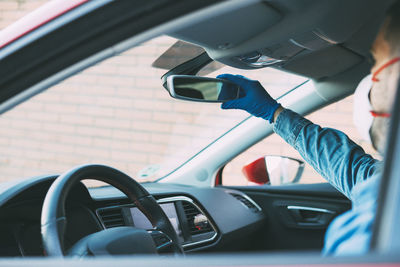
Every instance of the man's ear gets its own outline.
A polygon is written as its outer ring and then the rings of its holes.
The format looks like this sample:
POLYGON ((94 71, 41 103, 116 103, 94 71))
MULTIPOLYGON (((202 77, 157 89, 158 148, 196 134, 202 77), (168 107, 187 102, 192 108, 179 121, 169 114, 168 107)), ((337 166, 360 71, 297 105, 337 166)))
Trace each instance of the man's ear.
POLYGON ((389 20, 391 18, 387 18, 384 22, 379 31, 373 43, 371 48, 371 52, 374 58, 375 62, 374 66, 372 67, 371 72, 372 74, 378 68, 385 62, 389 60, 390 54, 390 47, 389 42, 388 42, 385 37, 386 33, 387 26, 388 28, 389 20))

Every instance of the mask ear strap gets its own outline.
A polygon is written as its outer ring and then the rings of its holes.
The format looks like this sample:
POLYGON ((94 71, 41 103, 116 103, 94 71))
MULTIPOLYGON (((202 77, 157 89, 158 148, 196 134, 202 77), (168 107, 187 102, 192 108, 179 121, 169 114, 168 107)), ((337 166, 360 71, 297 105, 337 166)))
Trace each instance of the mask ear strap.
POLYGON ((391 65, 399 61, 400 61, 400 57, 397 57, 389 61, 380 67, 373 73, 372 80, 374 82, 378 82, 381 81, 377 78, 376 77, 382 70, 391 65))
POLYGON ((370 111, 371 115, 374 117, 379 117, 390 118, 391 116, 391 114, 389 113, 381 113, 373 111, 370 111))

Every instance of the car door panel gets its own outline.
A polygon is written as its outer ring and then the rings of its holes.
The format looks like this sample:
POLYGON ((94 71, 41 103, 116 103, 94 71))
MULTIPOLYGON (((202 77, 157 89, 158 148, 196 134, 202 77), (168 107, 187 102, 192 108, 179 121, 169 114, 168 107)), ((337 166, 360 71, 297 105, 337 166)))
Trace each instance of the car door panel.
POLYGON ((318 250, 322 249, 325 231, 332 220, 338 215, 351 208, 351 201, 339 192, 328 183, 322 183, 320 184, 297 184, 285 186, 272 186, 230 187, 230 188, 242 191, 255 201, 262 209, 266 216, 265 225, 254 242, 254 249, 267 250, 318 250))

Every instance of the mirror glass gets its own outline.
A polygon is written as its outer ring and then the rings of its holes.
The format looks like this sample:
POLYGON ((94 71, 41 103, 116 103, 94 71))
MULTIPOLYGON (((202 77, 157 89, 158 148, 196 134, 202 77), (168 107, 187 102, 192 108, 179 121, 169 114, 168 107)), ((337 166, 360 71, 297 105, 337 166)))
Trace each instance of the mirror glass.
POLYGON ((167 85, 169 90, 172 97, 180 99, 187 100, 203 102, 223 102, 231 100, 237 99, 239 95, 239 86, 229 81, 221 79, 186 75, 172 75, 167 78, 167 85))
POLYGON ((304 163, 299 160, 287 157, 277 156, 266 156, 265 161, 267 169, 270 182, 271 185, 278 185, 294 183, 298 182, 303 172, 304 167, 304 163))

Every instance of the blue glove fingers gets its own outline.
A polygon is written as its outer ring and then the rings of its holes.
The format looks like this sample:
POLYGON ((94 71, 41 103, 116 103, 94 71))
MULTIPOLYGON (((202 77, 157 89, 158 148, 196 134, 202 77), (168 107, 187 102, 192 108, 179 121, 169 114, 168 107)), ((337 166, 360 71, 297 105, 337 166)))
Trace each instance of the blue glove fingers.
MULTIPOLYGON (((217 78, 222 79, 224 79, 232 82, 238 85, 239 85, 240 89, 239 94, 239 98, 242 98, 246 96, 246 89, 242 87, 242 83, 245 82, 244 79, 242 79, 240 78, 244 76, 237 75, 225 74, 220 74, 222 75, 218 75, 217 78)), ((248 80, 247 77, 246 80, 248 80)))
POLYGON ((252 80, 249 79, 240 75, 222 74, 216 78, 226 79, 239 85, 243 90, 240 91, 246 95, 238 99, 226 102, 221 105, 221 109, 240 109, 244 110, 248 112, 254 116, 263 118, 272 122, 273 120, 273 116, 276 110, 280 105, 270 96, 258 81, 252 80))
POLYGON ((245 91, 240 85, 242 83, 242 79, 239 78, 238 75, 224 74, 220 74, 222 75, 218 75, 217 78, 222 79, 224 79, 232 82, 240 86, 239 97, 239 99, 228 101, 221 104, 221 108, 224 109, 242 109, 243 104, 242 103, 242 98, 246 96, 246 92, 245 91))
POLYGON ((232 101, 228 101, 221 104, 221 108, 224 109, 240 109, 240 102, 239 104, 237 100, 230 100, 232 101))
POLYGON ((238 75, 226 74, 223 74, 219 75, 215 78, 228 80, 237 84, 239 84, 241 81, 241 79, 236 76, 238 75))

